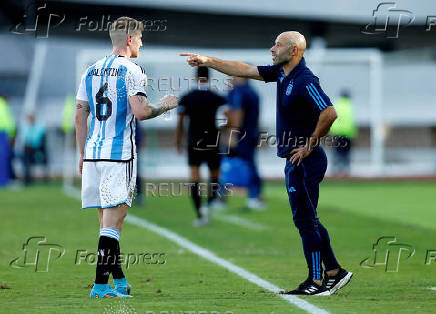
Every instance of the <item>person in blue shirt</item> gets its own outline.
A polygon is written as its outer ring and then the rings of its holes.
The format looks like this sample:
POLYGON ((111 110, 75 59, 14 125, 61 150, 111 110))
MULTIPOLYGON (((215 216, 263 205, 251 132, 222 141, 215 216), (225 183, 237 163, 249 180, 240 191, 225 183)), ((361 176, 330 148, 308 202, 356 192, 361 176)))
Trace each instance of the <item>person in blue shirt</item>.
POLYGON ((229 141, 230 147, 229 149, 232 156, 240 158, 246 163, 249 170, 249 174, 247 207, 256 210, 262 210, 265 206, 261 198, 261 187, 262 183, 257 168, 255 161, 255 154, 259 139, 259 131, 258 127, 259 115, 259 97, 255 90, 249 85, 247 78, 235 77, 232 80, 233 89, 229 93, 227 102, 229 109, 226 114, 228 118, 227 126, 232 130, 236 131, 229 141))
POLYGON ((288 31, 278 35, 273 46, 270 50, 272 54, 273 65, 267 66, 252 66, 241 62, 227 61, 212 57, 204 56, 193 53, 181 53, 180 56, 188 56, 187 61, 190 66, 206 66, 231 76, 243 77, 277 83, 276 125, 277 147, 277 155, 286 159, 285 173, 287 189, 294 222, 302 238, 303 248, 309 272, 308 278, 295 289, 283 293, 290 294, 315 295, 329 295, 346 285, 350 281, 352 274, 341 267, 336 259, 330 244, 330 240, 327 230, 320 222, 317 215, 317 209, 319 193, 319 185, 323 178, 327 167, 327 159, 324 151, 319 144, 321 138, 326 135, 337 116, 336 112, 328 97, 322 90, 318 79, 307 67, 303 56, 306 48, 306 42, 303 35, 295 31, 288 31), (325 269, 323 278, 323 264, 325 269))
POLYGON ((23 137, 24 145, 23 158, 24 180, 24 184, 27 185, 31 184, 33 180, 31 173, 31 169, 32 165, 37 164, 43 165, 44 171, 44 181, 48 180, 47 179, 47 164, 48 160, 46 144, 46 129, 44 125, 39 122, 35 120, 35 116, 33 113, 28 115, 27 119, 27 123, 23 127, 23 137))

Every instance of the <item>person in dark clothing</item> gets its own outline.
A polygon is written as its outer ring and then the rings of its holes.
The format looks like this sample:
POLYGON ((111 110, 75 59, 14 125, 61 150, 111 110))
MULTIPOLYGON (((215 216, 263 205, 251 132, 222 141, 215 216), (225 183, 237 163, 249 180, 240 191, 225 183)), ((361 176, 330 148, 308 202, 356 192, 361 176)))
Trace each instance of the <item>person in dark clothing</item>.
POLYGON ((46 141, 46 129, 44 125, 36 121, 34 114, 30 114, 27 118, 27 124, 23 128, 24 148, 22 162, 23 160, 24 178, 24 184, 29 185, 33 182, 32 173, 31 169, 33 165, 38 164, 42 165, 44 170, 44 181, 47 181, 48 176, 47 165, 48 158, 47 154, 46 141))
POLYGON ((306 41, 303 35, 295 31, 290 31, 279 34, 270 50, 274 65, 266 66, 252 66, 242 62, 221 60, 217 58, 190 53, 183 53, 179 55, 188 57, 187 62, 190 66, 207 66, 228 75, 260 80, 277 83, 276 121, 277 155, 286 160, 285 172, 286 186, 294 223, 298 230, 302 240, 304 254, 308 270, 308 278, 295 289, 283 293, 290 294, 313 295, 330 295, 346 285, 350 281, 353 274, 347 271, 340 266, 331 247, 328 231, 320 222, 317 212, 319 193, 319 185, 323 179, 327 168, 327 160, 325 152, 319 144, 321 138, 327 134, 332 124, 337 119, 337 114, 329 98, 322 90, 319 80, 306 65, 305 60, 303 56, 306 48, 306 41), (323 265, 326 269, 323 275, 323 265))
POLYGON ((209 184, 207 205, 216 198, 218 187, 218 181, 220 161, 220 157, 218 146, 219 132, 216 125, 216 114, 218 107, 226 103, 225 98, 208 89, 209 83, 209 75, 208 68, 204 67, 199 67, 197 73, 198 88, 189 92, 182 97, 179 105, 177 129, 176 132, 176 141, 178 152, 182 152, 182 142, 185 117, 189 117, 188 133, 187 140, 188 164, 190 168, 190 192, 197 215, 197 219, 193 225, 200 226, 207 224, 209 220, 208 210, 208 206, 202 206, 202 201, 199 188, 200 180, 201 180, 199 171, 201 163, 208 163, 210 184, 209 184))
POLYGON ((143 132, 144 132, 140 126, 139 120, 135 119, 136 126, 135 131, 135 141, 137 157, 137 165, 136 188, 136 193, 135 203, 139 205, 140 205, 144 204, 145 200, 145 195, 143 189, 143 181, 142 174, 143 176, 140 159, 141 161, 141 153, 142 149, 141 145, 143 141, 144 136, 143 132))
POLYGON ((229 92, 228 99, 228 104, 229 110, 227 111, 228 121, 227 126, 231 129, 237 131, 237 139, 233 138, 234 136, 230 139, 230 149, 232 156, 240 158, 245 162, 249 171, 249 181, 247 186, 248 190, 247 208, 257 210, 262 210, 265 206, 260 196, 262 183, 257 168, 255 160, 256 146, 257 148, 259 137, 259 131, 258 127, 259 119, 259 97, 255 90, 248 84, 248 80, 244 78, 236 77, 232 79, 233 89, 229 92))

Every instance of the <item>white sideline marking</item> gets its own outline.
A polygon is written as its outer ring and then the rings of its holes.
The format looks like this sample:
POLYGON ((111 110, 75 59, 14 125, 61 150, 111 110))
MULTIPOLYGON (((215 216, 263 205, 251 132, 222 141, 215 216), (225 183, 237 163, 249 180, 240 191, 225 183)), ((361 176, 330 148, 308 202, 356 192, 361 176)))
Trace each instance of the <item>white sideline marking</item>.
MULTIPOLYGON (((309 313, 318 314, 328 314, 329 312, 314 305, 293 295, 286 295, 278 294, 282 289, 250 272, 238 266, 237 266, 226 260, 217 256, 212 252, 199 246, 171 231, 150 222, 145 219, 137 217, 131 214, 128 214, 125 221, 134 225, 150 230, 178 244, 178 245, 187 249, 193 253, 232 272, 245 279, 259 286, 276 294, 283 299, 309 313)), ((80 193, 71 191, 67 191, 67 195, 80 200, 80 193)))
POLYGON ((80 200, 81 200, 81 190, 74 187, 75 186, 64 185, 63 190, 66 195, 72 198, 74 198, 80 200))
POLYGON ((260 287, 276 294, 283 299, 303 310, 307 311, 308 313, 319 314, 330 313, 314 305, 293 295, 284 295, 278 294, 282 289, 275 285, 240 267, 224 259, 217 256, 212 252, 195 244, 187 239, 167 229, 147 221, 146 219, 140 218, 130 214, 128 214, 125 221, 132 224, 152 231, 176 243, 180 246, 203 258, 224 268, 253 283, 260 287))
POLYGON ((247 228, 259 231, 263 231, 268 229, 270 229, 265 226, 262 225, 240 217, 232 215, 218 214, 214 214, 211 219, 214 219, 233 224, 247 228))

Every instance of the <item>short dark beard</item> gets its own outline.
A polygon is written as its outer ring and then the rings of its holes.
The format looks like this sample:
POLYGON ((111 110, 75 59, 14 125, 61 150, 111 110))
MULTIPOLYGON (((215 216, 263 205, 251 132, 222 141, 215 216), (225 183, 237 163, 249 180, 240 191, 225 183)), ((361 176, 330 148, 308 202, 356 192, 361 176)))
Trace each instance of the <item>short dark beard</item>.
POLYGON ((290 62, 292 60, 285 60, 285 61, 274 63, 275 65, 282 66, 290 62))
MULTIPOLYGON (((278 62, 278 61, 275 63, 273 64, 277 65, 282 66, 290 62, 292 60, 286 60, 284 61, 278 62)), ((292 48, 287 48, 289 49, 285 52, 289 55, 290 53, 290 49, 292 48)))

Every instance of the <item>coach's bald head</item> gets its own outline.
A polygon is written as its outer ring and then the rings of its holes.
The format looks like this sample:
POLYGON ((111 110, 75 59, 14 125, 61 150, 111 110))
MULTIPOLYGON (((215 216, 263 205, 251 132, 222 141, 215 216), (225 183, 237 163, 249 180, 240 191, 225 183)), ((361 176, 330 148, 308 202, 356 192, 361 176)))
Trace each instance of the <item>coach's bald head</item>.
POLYGON ((283 36, 284 40, 288 42, 291 49, 295 46, 298 48, 298 54, 302 57, 304 53, 306 48, 306 41, 304 36, 300 33, 296 31, 288 31, 280 34, 279 36, 283 36))
POLYGON ((306 47, 306 41, 304 36, 300 33, 296 31, 288 31, 282 33, 278 35, 275 41, 275 45, 270 49, 273 56, 273 60, 274 64, 284 64, 293 61, 300 61, 304 54, 306 47))

